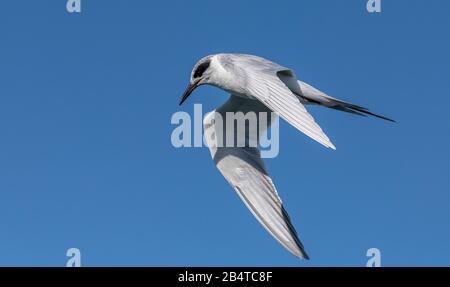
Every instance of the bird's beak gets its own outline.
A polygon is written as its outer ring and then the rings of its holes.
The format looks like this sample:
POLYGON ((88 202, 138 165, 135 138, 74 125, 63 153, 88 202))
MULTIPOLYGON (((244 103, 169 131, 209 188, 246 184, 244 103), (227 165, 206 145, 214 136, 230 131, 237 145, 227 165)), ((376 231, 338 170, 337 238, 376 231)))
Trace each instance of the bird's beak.
POLYGON ((180 101, 179 105, 181 106, 191 94, 199 85, 200 79, 198 79, 193 83, 188 85, 188 86, 180 100, 180 101))

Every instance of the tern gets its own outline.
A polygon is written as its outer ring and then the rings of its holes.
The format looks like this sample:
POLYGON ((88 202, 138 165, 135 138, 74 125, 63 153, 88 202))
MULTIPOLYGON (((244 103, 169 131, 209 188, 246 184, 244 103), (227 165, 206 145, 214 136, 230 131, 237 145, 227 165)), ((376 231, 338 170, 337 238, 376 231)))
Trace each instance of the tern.
MULTIPOLYGON (((212 85, 230 93, 230 97, 222 106, 207 114, 204 121, 205 134, 209 133, 206 142, 216 166, 224 177, 235 190, 245 204, 266 230, 283 246, 294 255, 302 259, 309 259, 288 214, 285 209, 279 196, 277 190, 268 173, 258 148, 246 145, 241 147, 231 146, 220 146, 217 142, 217 129, 222 128, 226 131, 226 127, 220 127, 215 123, 214 119, 218 114, 225 118, 229 113, 246 112, 262 113, 273 112, 303 133, 328 148, 337 149, 306 109, 305 105, 313 104, 362 116, 368 115, 394 122, 392 119, 373 113, 366 108, 333 98, 310 85, 297 79, 293 70, 263 58, 256 56, 243 54, 217 54, 204 57, 195 64, 191 73, 189 85, 179 101, 181 106, 196 88, 202 85, 212 85)), ((274 119, 270 117, 269 123, 274 119)), ((247 140, 250 135, 246 134, 247 140)))

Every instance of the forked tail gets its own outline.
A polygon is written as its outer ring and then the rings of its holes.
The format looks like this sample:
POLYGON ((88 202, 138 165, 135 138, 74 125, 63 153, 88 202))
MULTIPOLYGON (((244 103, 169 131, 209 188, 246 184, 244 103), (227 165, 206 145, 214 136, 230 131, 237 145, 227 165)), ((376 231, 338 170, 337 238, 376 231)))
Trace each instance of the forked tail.
POLYGON ((311 103, 321 105, 330 108, 354 114, 362 116, 366 116, 368 115, 372 116, 392 122, 397 122, 394 120, 381 115, 376 114, 363 107, 349 103, 333 98, 329 96, 317 89, 308 84, 301 81, 298 81, 303 95, 298 95, 304 100, 311 103))

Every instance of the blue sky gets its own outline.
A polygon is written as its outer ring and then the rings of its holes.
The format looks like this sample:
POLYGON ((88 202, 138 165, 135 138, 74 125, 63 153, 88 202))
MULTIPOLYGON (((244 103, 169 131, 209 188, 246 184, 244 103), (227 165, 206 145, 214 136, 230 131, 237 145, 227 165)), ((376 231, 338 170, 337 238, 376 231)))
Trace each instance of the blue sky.
POLYGON ((15 1, 5 0, 0 5, 0 266, 65 266, 67 248, 80 248, 83 266, 253 266, 365 266, 367 249, 374 247, 381 249, 383 266, 450 266, 450 194, 449 111, 450 40, 448 36, 450 3, 444 0, 422 1, 382 1, 383 13, 375 15, 366 13, 366 0, 339 1, 323 0, 271 2, 251 1, 140 1, 82 0, 82 14, 67 14, 64 0, 15 1), (282 248, 257 222, 214 167, 207 149, 174 149, 170 143, 172 113, 181 110, 193 113, 193 103, 203 103, 206 112, 226 100, 226 93, 211 87, 201 87, 181 109, 178 100, 185 87, 193 64, 203 56, 220 52, 242 52, 266 57, 294 69, 298 77, 335 97, 362 105, 397 120, 398 124, 312 107, 310 111, 336 145, 337 151, 328 150, 281 122, 280 155, 266 163, 312 261, 298 261, 282 248))

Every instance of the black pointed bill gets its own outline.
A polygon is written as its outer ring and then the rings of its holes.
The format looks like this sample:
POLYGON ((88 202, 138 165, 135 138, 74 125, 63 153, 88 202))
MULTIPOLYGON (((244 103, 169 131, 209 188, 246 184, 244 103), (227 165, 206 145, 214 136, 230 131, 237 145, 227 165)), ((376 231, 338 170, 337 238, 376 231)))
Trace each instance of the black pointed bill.
POLYGON ((193 83, 188 85, 188 86, 182 97, 181 97, 179 105, 181 106, 192 93, 199 85, 200 80, 197 80, 193 83))

